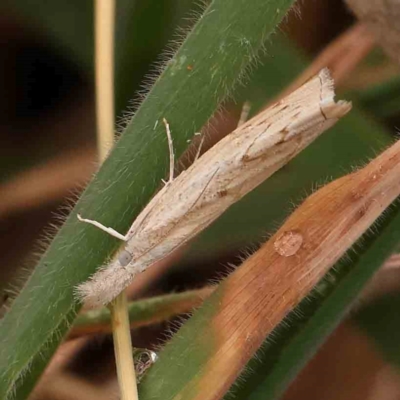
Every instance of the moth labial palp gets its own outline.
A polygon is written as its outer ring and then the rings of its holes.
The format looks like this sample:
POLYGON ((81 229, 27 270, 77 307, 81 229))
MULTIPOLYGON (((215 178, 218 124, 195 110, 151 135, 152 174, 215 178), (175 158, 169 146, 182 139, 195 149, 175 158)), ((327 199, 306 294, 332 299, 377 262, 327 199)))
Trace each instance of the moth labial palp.
POLYGON ((170 156, 170 166, 169 181, 153 198, 134 221, 127 234, 123 235, 93 220, 81 219, 125 241, 123 249, 116 253, 109 263, 98 271, 87 281, 78 286, 77 293, 90 307, 108 303, 124 289, 138 273, 142 272, 191 239, 208 226, 233 204, 268 178, 350 110, 350 103, 334 100, 333 83, 328 72, 325 68, 315 77, 286 97, 237 128, 202 155, 185 171, 175 178, 173 177, 174 158, 171 134, 167 120, 163 120, 167 133, 170 156))

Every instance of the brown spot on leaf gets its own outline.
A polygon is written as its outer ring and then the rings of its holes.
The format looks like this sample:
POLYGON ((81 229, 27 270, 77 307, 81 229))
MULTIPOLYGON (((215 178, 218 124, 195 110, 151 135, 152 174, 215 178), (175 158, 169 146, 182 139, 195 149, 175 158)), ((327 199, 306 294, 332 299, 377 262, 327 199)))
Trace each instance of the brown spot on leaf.
POLYGON ((291 256, 297 253, 303 243, 303 237, 299 231, 295 230, 291 230, 282 233, 274 242, 274 247, 277 253, 278 253, 282 256, 287 257, 291 256))

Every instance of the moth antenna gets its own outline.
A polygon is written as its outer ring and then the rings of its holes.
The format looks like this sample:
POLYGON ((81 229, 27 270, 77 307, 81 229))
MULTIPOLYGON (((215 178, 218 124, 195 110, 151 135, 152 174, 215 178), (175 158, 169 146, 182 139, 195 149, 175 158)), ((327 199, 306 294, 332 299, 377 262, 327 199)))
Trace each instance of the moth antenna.
POLYGON ((196 162, 200 156, 200 155, 202 148, 202 147, 204 143, 205 138, 204 135, 201 139, 200 143, 197 150, 195 157, 193 162, 196 162))
POLYGON ((170 160, 170 166, 169 179, 168 183, 172 183, 174 179, 175 157, 173 145, 173 142, 169 124, 165 118, 163 118, 163 122, 165 126, 168 141, 170 160))
POLYGON ((123 235, 112 228, 111 227, 107 227, 97 221, 89 219, 82 218, 80 214, 78 214, 77 217, 79 221, 90 224, 111 235, 112 236, 117 238, 123 241, 128 241, 128 239, 129 239, 127 235, 123 235))

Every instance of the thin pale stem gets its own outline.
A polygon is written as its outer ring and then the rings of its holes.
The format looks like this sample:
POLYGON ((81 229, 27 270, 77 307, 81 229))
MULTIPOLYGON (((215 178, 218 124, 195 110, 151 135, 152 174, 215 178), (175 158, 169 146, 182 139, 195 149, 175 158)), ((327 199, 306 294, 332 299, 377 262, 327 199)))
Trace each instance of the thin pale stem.
POLYGON ((114 132, 114 38, 115 0, 96 0, 95 9, 95 63, 96 95, 97 138, 99 158, 101 162, 105 159, 109 151, 113 144, 114 132))
MULTIPOLYGON (((96 102, 97 135, 98 143, 98 153, 100 162, 104 161, 113 145, 114 129, 114 38, 115 12, 115 0, 96 0, 95 9, 95 38, 96 102)), ((136 377, 133 359, 127 303, 125 290, 110 304, 110 306, 117 372, 122 400, 138 400, 136 377)))
POLYGON ((245 101, 245 103, 243 104, 239 120, 237 125, 238 127, 245 123, 247 120, 249 116, 251 108, 251 104, 249 101, 245 101))
POLYGON ((121 394, 121 400, 137 400, 138 396, 135 371, 133 359, 129 320, 127 309, 127 298, 124 290, 109 306, 111 312, 114 343, 114 347, 119 385, 121 394))

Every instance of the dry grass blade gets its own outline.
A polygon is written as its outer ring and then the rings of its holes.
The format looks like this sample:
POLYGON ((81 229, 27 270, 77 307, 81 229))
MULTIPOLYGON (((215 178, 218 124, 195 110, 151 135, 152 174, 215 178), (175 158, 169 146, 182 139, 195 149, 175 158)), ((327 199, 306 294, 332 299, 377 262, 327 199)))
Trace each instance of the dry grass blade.
POLYGON ((317 399, 330 400, 353 400, 357 399, 370 400, 382 400, 397 399, 400 388, 399 376, 394 367, 388 364, 369 337, 352 323, 346 323, 341 325, 322 347, 317 354, 307 365, 290 386, 281 400, 317 399), (329 382, 328 389, 326 384, 320 382, 329 382), (331 362, 338 359, 342 362, 331 362))
MULTIPOLYGON (((212 400, 220 399, 236 379, 249 359, 261 345, 265 338, 316 284, 328 270, 369 227, 400 193, 400 140, 363 168, 333 182, 311 195, 288 219, 278 232, 225 281, 203 306, 211 320, 206 326, 200 312, 181 330, 175 341, 175 351, 179 341, 182 346, 188 345, 186 335, 190 331, 190 348, 197 354, 191 354, 191 350, 185 351, 185 357, 199 357, 199 347, 203 352, 195 371, 191 372, 190 382, 170 398, 212 400), (211 344, 207 338, 214 338, 211 344)), ((157 369, 161 367, 161 361, 150 373, 153 379, 157 379, 157 369)), ((175 375, 183 372, 178 364, 170 373, 175 375)), ((146 388, 147 399, 154 395, 149 384, 146 388)), ((169 346, 164 351, 164 357, 168 358, 169 346)))
POLYGON ((72 190, 77 189, 84 186, 90 178, 96 168, 94 148, 90 150, 84 150, 71 154, 66 154, 49 161, 42 165, 33 168, 16 176, 16 177, 0 186, 0 217, 8 216, 13 213, 40 206, 50 203, 70 194, 72 190))
POLYGON ((346 0, 347 3, 361 21, 365 23, 368 27, 377 37, 379 43, 390 57, 398 63, 400 63, 400 27, 399 23, 400 15, 400 4, 398 0, 346 0))
POLYGON ((115 395, 116 390, 108 389, 102 385, 94 384, 84 380, 67 372, 62 372, 60 371, 50 377, 33 392, 29 400, 55 399, 60 400, 107 400, 111 398, 115 395))
POLYGON ((396 269, 400 268, 400 254, 394 254, 387 260, 383 266, 383 268, 390 269, 396 269))
POLYGON ((317 73, 323 68, 328 67, 336 86, 340 86, 350 73, 371 50, 375 43, 374 36, 370 33, 365 25, 361 23, 357 23, 342 34, 325 48, 314 60, 311 65, 290 84, 279 97, 283 97, 299 87, 317 73))

